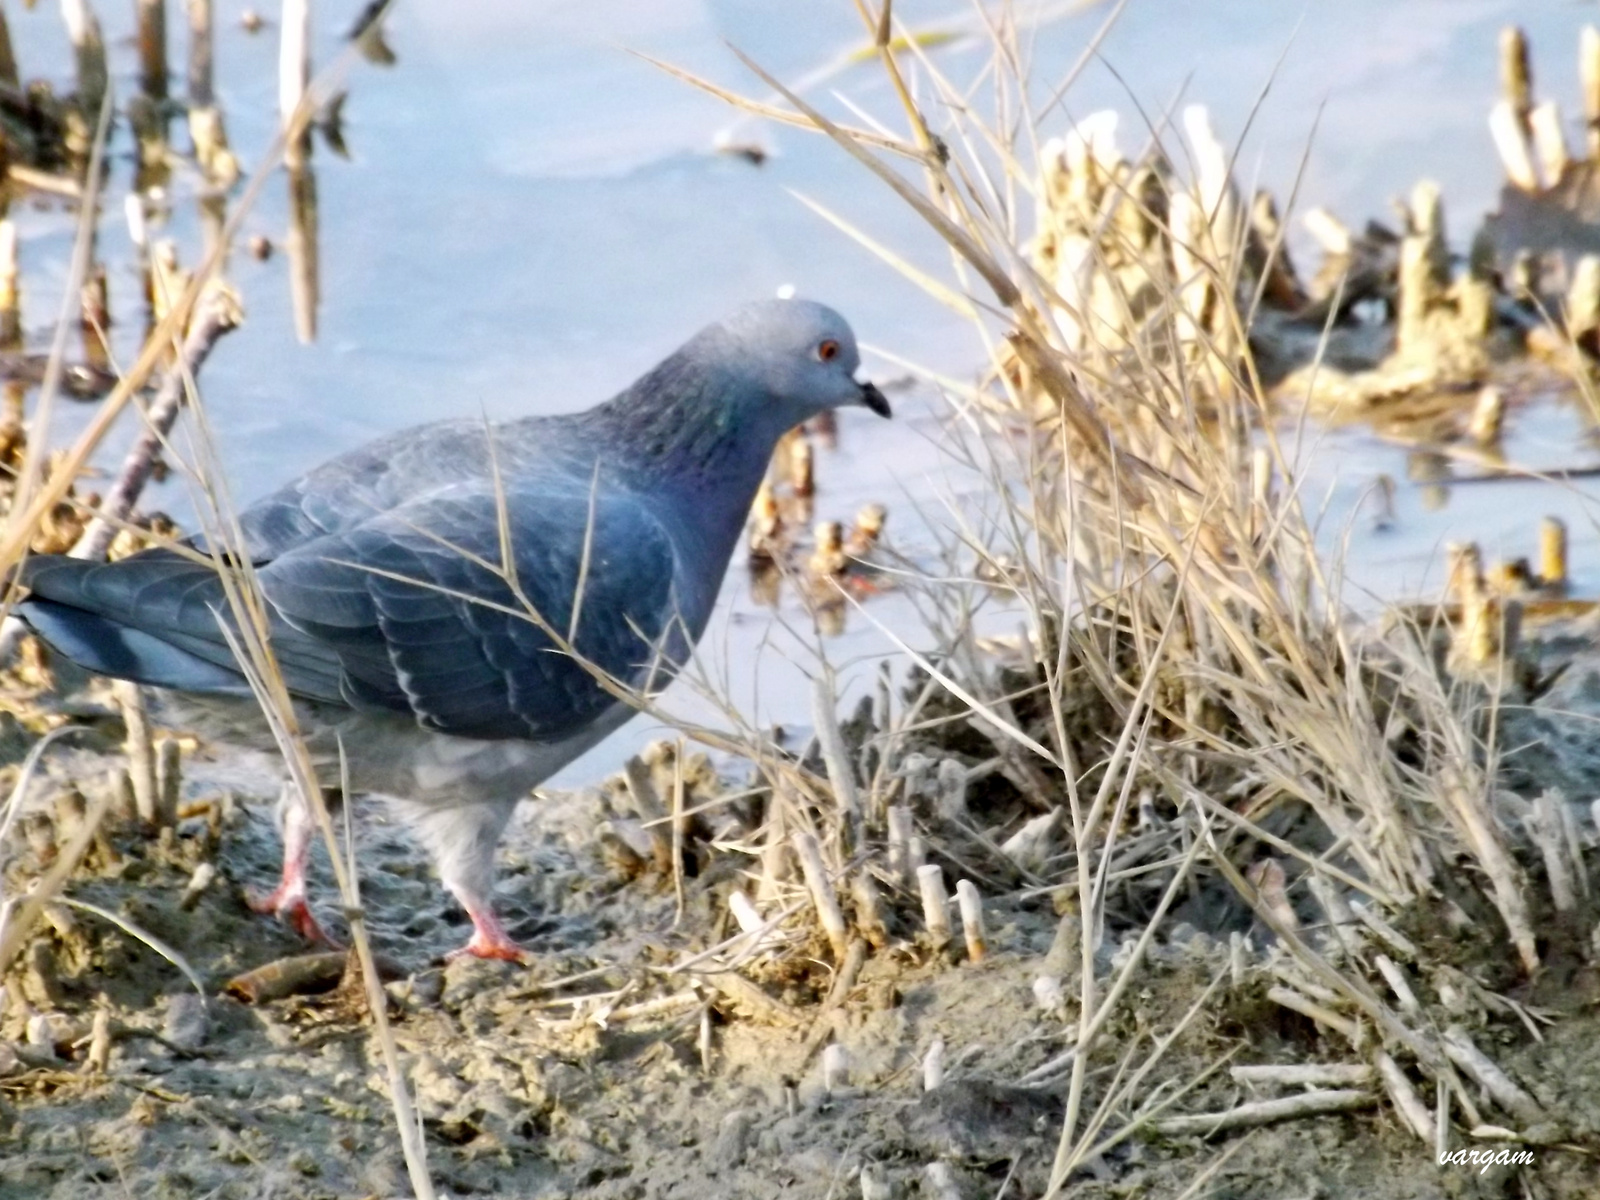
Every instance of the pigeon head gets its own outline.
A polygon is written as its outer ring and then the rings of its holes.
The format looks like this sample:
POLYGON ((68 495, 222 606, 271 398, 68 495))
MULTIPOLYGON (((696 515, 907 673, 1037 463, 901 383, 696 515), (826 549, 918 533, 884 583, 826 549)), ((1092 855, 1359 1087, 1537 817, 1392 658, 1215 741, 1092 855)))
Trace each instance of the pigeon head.
POLYGON ((874 385, 854 378, 861 362, 853 331, 843 317, 828 307, 806 300, 782 299, 750 304, 700 334, 689 347, 737 374, 748 386, 743 395, 761 411, 738 415, 784 431, 826 410, 843 406, 863 406, 883 417, 891 416, 888 401, 874 385))

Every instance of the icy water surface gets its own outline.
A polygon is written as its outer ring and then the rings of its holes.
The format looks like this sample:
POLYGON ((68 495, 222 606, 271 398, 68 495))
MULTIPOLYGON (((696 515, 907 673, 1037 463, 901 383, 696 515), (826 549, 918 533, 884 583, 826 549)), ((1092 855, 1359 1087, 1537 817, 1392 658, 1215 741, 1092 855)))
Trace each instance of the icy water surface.
MULTIPOLYGON (((204 389, 235 497, 246 500, 333 453, 400 426, 454 414, 505 416, 583 408, 618 389, 698 327, 743 301, 789 286, 844 310, 866 343, 964 378, 982 353, 966 327, 795 201, 791 189, 816 198, 930 271, 946 269, 944 252, 898 201, 822 138, 750 123, 628 53, 631 49, 679 63, 741 90, 764 92, 724 47, 729 40, 832 111, 845 111, 834 92, 899 128, 876 67, 839 65, 862 38, 847 0, 617 0, 503 3, 400 0, 389 27, 397 64, 354 68, 345 115, 349 162, 318 148, 323 300, 316 343, 296 341, 282 253, 262 264, 240 254, 229 270, 245 295, 249 323, 224 343, 204 373, 204 389), (763 166, 712 151, 729 130, 769 153, 763 166)), ((1293 6, 1277 0, 1134 0, 1066 100, 1044 123, 1047 133, 1105 105, 1120 108, 1132 144, 1143 123, 1188 100, 1208 103, 1225 142, 1245 137, 1238 173, 1288 196, 1299 174, 1299 205, 1327 205, 1355 226, 1425 175, 1440 180, 1458 241, 1493 200, 1500 178, 1485 128, 1499 27, 1515 19, 1531 33, 1539 90, 1576 108, 1576 35, 1593 10, 1568 3, 1501 0, 1354 0, 1293 6)), ((1308 499, 1328 502, 1328 545, 1349 527, 1354 583, 1390 595, 1427 587, 1442 542, 1465 533, 1525 554, 1543 512, 1568 516, 1580 583, 1600 586, 1583 485, 1481 484, 1440 493, 1407 483, 1406 454, 1357 429, 1311 435, 1308 499), (1379 534, 1352 511, 1380 471, 1401 481, 1396 528, 1379 534)), ((938 455, 935 423, 922 402, 901 400, 901 421, 844 413, 837 452, 820 454, 818 517, 848 518, 866 500, 889 506, 891 536, 921 552, 932 543, 913 506, 939 519, 943 499, 972 485, 938 455)), ((705 647, 745 714, 763 722, 808 720, 809 620, 797 606, 783 609, 791 634, 754 603, 737 562, 705 647)), ((239 3, 218 3, 217 85, 232 141, 247 169, 268 143, 275 123, 277 26, 246 34, 239 3)), ((71 242, 71 214, 38 211, 20 221, 28 325, 41 332, 53 321, 71 242)), ((1063 79, 1108 11, 1105 6, 1058 5, 1023 36, 1042 86, 1063 79)), ((24 75, 50 74, 65 87, 70 56, 56 14, 47 5, 10 14, 24 75)), ((1582 423, 1569 411, 1550 407, 1514 417, 1509 454, 1559 459, 1579 445, 1582 423)), ((143 324, 118 212, 104 222, 119 354, 131 359, 143 324)), ((888 640, 858 616, 827 651, 864 679, 888 640)), ((191 264, 200 254, 190 178, 177 178, 167 227, 191 264)), ((314 4, 318 60, 332 60, 361 3, 314 4)), ((642 721, 565 772, 558 783, 591 779, 652 733, 642 721)), ((969 5, 904 1, 895 12, 914 27, 970 30, 969 5)), ((126 4, 104 6, 119 86, 133 87, 126 4)), ((276 179, 244 231, 282 241, 286 188, 276 179)), ((951 77, 972 78, 984 61, 980 40, 954 40, 933 53, 951 77)), ((873 602, 876 619, 908 632, 919 626, 904 599, 873 602)), ((131 170, 125 134, 115 142, 119 196, 131 170)), ((174 66, 183 64, 182 5, 172 6, 174 66)), ((886 379, 899 371, 869 352, 867 373, 886 379)))

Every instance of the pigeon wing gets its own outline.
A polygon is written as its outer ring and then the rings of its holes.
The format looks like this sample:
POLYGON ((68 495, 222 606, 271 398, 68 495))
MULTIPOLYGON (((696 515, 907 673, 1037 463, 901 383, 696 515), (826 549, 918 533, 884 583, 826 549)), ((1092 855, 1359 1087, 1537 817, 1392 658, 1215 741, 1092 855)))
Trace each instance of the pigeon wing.
MULTIPOLYGON (((584 666, 558 649, 553 630, 587 661, 629 684, 645 683, 660 648, 670 660, 682 659, 689 642, 677 631, 673 542, 645 505, 629 493, 594 494, 579 486, 548 486, 506 487, 502 497, 484 483, 457 485, 377 515, 360 525, 303 545, 259 569, 263 592, 293 635, 282 639, 292 656, 318 659, 305 668, 308 694, 333 667, 339 672, 341 699, 352 707, 409 711, 428 730, 481 738, 516 737, 553 741, 580 731, 615 703, 584 666), (509 542, 510 565, 501 565, 509 542)), ((290 690, 300 690, 299 670, 284 663, 290 690)))

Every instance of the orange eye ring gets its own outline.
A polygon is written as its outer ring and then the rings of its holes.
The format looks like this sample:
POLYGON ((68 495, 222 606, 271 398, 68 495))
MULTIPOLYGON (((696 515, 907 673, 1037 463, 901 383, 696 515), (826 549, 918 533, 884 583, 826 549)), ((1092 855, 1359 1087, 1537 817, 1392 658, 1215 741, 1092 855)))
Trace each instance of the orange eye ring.
POLYGON ((816 352, 820 361, 827 362, 834 360, 840 352, 840 345, 836 340, 826 339, 819 344, 816 352))

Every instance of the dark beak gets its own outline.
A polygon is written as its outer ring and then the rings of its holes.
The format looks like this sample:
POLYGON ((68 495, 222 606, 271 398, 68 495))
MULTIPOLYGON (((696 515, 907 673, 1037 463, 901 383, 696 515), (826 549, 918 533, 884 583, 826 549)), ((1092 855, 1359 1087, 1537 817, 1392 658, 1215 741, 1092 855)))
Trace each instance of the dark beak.
POLYGON ((878 388, 870 382, 861 384, 861 403, 866 407, 881 417, 888 418, 892 416, 892 410, 886 398, 878 388))

